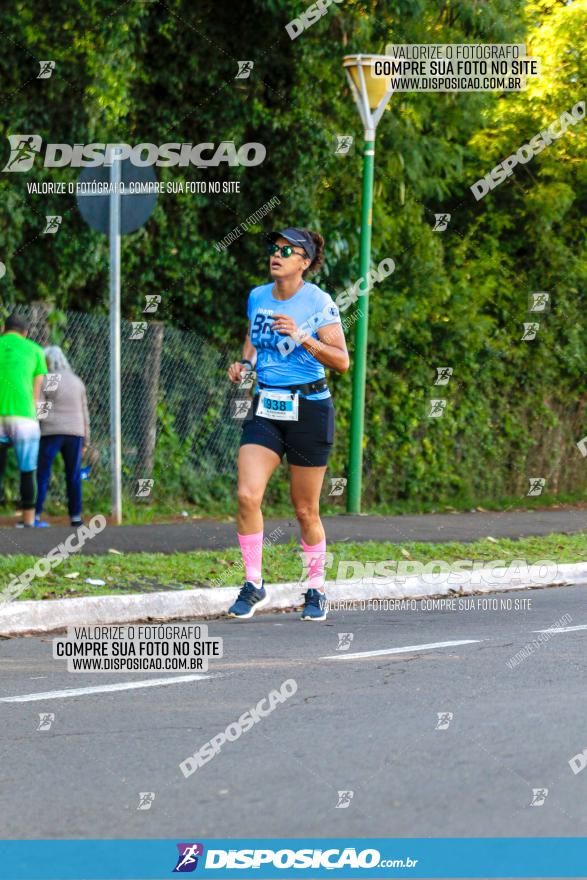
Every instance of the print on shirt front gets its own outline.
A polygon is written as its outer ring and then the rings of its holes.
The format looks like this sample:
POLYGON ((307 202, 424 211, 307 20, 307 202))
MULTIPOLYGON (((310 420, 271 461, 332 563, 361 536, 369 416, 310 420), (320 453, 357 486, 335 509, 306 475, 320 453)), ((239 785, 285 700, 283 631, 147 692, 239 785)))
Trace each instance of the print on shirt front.
MULTIPOLYGON (((284 387, 316 381, 325 377, 325 367, 301 345, 297 344, 288 337, 273 330, 272 325, 277 314, 284 314, 292 317, 298 327, 309 331, 314 339, 318 339, 317 330, 322 327, 340 323, 339 312, 330 295, 313 284, 307 283, 288 300, 276 300, 273 295, 273 283, 254 288, 249 295, 248 312, 250 323, 250 339, 257 352, 257 373, 259 382, 271 387, 284 387)), ((310 395, 310 399, 320 399, 329 396, 329 391, 310 395)))

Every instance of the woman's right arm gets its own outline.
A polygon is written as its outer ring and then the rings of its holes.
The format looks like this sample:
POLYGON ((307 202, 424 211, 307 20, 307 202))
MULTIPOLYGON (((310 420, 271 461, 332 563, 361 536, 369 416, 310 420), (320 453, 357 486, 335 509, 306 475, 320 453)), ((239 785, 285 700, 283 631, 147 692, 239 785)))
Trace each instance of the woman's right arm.
MULTIPOLYGON (((254 369, 256 362, 256 350, 251 341, 250 336, 250 320, 242 351, 242 360, 249 361, 254 369)), ((230 380, 235 384, 240 383, 244 375, 248 370, 247 366, 240 362, 235 362, 229 367, 228 374, 230 380)))

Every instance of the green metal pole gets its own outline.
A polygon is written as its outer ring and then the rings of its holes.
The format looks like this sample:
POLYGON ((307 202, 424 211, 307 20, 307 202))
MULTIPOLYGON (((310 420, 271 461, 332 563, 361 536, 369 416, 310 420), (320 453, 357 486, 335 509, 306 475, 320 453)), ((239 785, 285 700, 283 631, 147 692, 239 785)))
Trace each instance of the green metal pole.
MULTIPOLYGON (((351 422, 347 498, 347 513, 360 514, 361 507, 363 444, 368 332, 368 314, 369 298, 368 294, 363 296, 357 301, 358 319, 355 325, 355 347, 353 373, 351 422)), ((370 266, 375 143, 375 132, 366 132, 363 160, 362 201, 359 276, 366 279, 370 266)))

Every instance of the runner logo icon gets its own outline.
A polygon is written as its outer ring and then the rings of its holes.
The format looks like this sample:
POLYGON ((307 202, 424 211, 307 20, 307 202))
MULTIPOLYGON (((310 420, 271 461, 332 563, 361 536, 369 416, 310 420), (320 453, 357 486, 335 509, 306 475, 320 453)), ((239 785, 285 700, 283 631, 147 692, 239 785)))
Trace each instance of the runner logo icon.
POLYGON ((28 135, 18 134, 8 136, 11 150, 10 156, 6 165, 3 169, 4 172, 19 172, 28 171, 32 168, 35 157, 40 150, 42 145, 42 138, 38 135, 28 135))
POLYGON ((199 843, 178 843, 177 848, 179 853, 177 863, 172 872, 193 872, 196 868, 198 864, 198 857, 202 856, 204 849, 203 844, 199 843))

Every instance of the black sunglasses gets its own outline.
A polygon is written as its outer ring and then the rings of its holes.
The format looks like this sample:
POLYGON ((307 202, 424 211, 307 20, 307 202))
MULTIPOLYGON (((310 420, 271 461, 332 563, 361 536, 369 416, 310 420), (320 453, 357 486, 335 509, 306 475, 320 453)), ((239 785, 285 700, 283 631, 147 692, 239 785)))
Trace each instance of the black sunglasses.
POLYGON ((268 243, 266 246, 267 253, 271 256, 279 253, 281 257, 286 258, 290 257, 292 254, 296 254, 308 259, 306 252, 300 252, 295 250, 294 247, 288 244, 281 247, 274 243, 268 243))

